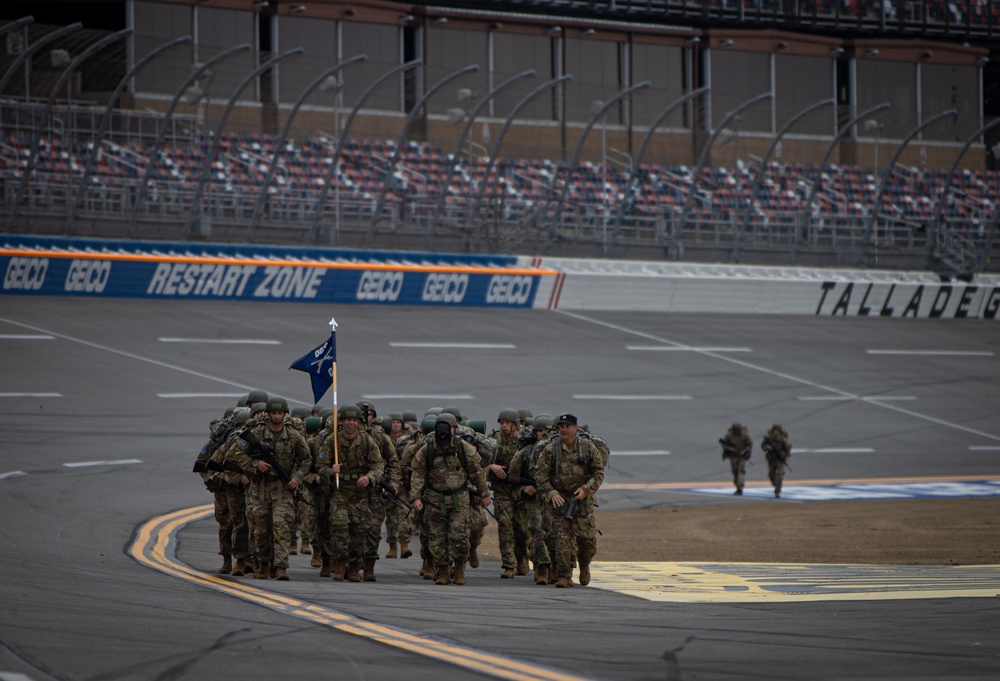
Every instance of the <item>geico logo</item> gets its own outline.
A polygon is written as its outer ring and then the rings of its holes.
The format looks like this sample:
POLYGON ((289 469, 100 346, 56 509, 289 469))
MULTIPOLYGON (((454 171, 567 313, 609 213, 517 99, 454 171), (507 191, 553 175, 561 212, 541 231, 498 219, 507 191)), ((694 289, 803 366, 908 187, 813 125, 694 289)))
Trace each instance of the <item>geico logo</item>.
POLYGON ((69 268, 65 281, 64 290, 68 292, 77 292, 98 293, 103 292, 108 282, 111 270, 111 261, 73 260, 69 268))
POLYGON ((404 280, 404 272, 370 271, 365 271, 360 279, 356 296, 358 301, 396 301, 401 293, 404 280))
POLYGON ((495 275, 491 277, 488 287, 486 302, 490 304, 524 304, 529 300, 533 279, 529 276, 495 275))
POLYGON ((422 300, 426 302, 435 302, 458 303, 462 302, 468 287, 469 278, 467 274, 447 273, 433 273, 428 275, 422 294, 422 300))
POLYGON ((5 274, 3 285, 4 290, 40 290, 44 282, 49 263, 49 259, 43 259, 12 257, 9 262, 5 274))

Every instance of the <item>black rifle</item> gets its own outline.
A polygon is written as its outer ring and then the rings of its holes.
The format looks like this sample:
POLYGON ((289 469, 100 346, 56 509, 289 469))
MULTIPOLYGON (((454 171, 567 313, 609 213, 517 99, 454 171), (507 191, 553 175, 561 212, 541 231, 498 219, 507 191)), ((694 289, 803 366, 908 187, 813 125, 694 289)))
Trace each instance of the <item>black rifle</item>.
POLYGON ((248 454, 251 459, 263 461, 271 466, 278 474, 287 485, 292 479, 286 470, 280 464, 272 451, 262 443, 250 429, 246 429, 238 436, 250 445, 248 454))
POLYGON ((388 483, 383 480, 379 480, 379 485, 382 497, 384 498, 401 509, 407 510, 407 517, 411 511, 412 513, 412 506, 408 504, 398 497, 398 493, 388 483))
POLYGON ((574 497, 569 500, 566 510, 563 517, 567 520, 572 520, 576 509, 578 504, 578 500, 574 497))
POLYGON ((750 459, 750 452, 743 453, 738 450, 734 447, 727 443, 724 439, 720 438, 719 443, 723 445, 724 451, 723 457, 725 458, 725 453, 731 453, 731 455, 748 460, 750 459))
POLYGON ((513 475, 508 472, 507 476, 502 479, 498 479, 499 482, 505 483, 514 486, 536 486, 535 481, 530 477, 513 475))

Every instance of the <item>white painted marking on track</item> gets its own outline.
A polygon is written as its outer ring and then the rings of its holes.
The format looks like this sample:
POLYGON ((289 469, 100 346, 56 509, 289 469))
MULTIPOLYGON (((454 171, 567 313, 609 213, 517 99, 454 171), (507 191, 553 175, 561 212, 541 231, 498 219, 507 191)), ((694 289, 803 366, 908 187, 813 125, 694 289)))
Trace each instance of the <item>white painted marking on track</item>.
POLYGON ((852 395, 829 395, 825 396, 800 396, 797 398, 801 401, 849 401, 857 399, 857 397, 852 395))
POLYGON ((861 398, 862 400, 871 402, 886 401, 914 401, 918 398, 914 396, 871 396, 861 398))
POLYGON ((586 400, 614 400, 629 401, 652 400, 689 400, 694 399, 690 396, 686 395, 587 395, 573 395, 573 399, 586 400))
POLYGON ((64 463, 62 466, 72 468, 85 467, 118 465, 135 464, 139 464, 143 461, 136 459, 123 459, 121 460, 110 460, 96 461, 82 462, 64 463))
POLYGON ((244 396, 240 393, 159 393, 156 397, 167 399, 190 398, 239 398, 244 396))
POLYGON ((158 339, 160 342, 171 343, 215 344, 245 344, 268 345, 282 345, 281 341, 277 340, 249 339, 207 339, 185 338, 172 338, 162 337, 158 339))
POLYGON ((497 343, 451 343, 445 342, 439 343, 399 342, 389 342, 390 347, 411 348, 433 348, 456 349, 516 349, 517 346, 513 344, 497 343))
POLYGON ((0 681, 33 681, 31 677, 20 673, 0 671, 0 681))
POLYGON ((648 346, 637 345, 633 346, 626 346, 626 349, 632 351, 662 351, 685 352, 721 352, 744 353, 752 352, 752 349, 747 347, 714 347, 710 346, 702 347, 683 346, 679 347, 669 346, 648 346))
POLYGON ((365 394, 361 397, 371 400, 385 399, 428 400, 469 400, 474 399, 474 396, 467 394, 441 395, 443 394, 414 394, 410 395, 404 394, 365 394))
POLYGON ((646 456, 669 455, 672 453, 666 450, 645 450, 627 451, 615 450, 613 454, 617 457, 622 456, 646 456))
MULTIPOLYGON (((700 354, 711 357, 754 371, 764 373, 769 375, 852 399, 857 397, 845 391, 797 376, 765 367, 719 353, 700 350, 700 354)), ((865 404, 870 404, 918 419, 979 436, 991 440, 1000 442, 1000 435, 988 433, 906 409, 884 401, 869 401, 865 404)), ((676 347, 690 347, 657 336, 618 325, 601 321, 579 314, 557 309, 558 313, 572 318, 637 336, 655 342, 676 347)))
POLYGON ((12 478, 21 477, 27 475, 27 473, 20 471, 12 471, 7 473, 0 473, 0 480, 10 479, 12 478))
POLYGON ((851 454, 874 453, 876 449, 870 448, 818 448, 814 449, 804 448, 794 448, 794 454, 801 454, 807 453, 816 454, 828 454, 832 453, 841 454, 851 454))
POLYGON ((0 394, 0 398, 9 398, 32 397, 57 398, 65 397, 63 394, 52 392, 41 392, 37 393, 25 392, 4 392, 0 394))
POLYGON ((875 355, 898 355, 929 356, 992 356, 995 354, 990 351, 961 351, 939 350, 886 350, 870 349, 865 352, 875 355))
POLYGON ((2 334, 0 336, 0 340, 55 340, 54 336, 46 334, 2 334))
POLYGON ((971 451, 1000 451, 1000 446, 970 446, 967 448, 971 451))

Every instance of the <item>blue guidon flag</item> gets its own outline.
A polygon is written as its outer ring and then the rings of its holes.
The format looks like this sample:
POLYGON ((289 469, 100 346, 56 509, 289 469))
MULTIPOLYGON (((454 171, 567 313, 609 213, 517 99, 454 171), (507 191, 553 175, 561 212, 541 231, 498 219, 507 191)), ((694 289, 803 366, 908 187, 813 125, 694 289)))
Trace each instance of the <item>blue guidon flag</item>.
POLYGON ((302 371, 310 374, 311 383, 314 396, 314 403, 318 404, 332 384, 336 365, 336 320, 330 319, 331 331, 329 339, 291 364, 290 369, 302 371))

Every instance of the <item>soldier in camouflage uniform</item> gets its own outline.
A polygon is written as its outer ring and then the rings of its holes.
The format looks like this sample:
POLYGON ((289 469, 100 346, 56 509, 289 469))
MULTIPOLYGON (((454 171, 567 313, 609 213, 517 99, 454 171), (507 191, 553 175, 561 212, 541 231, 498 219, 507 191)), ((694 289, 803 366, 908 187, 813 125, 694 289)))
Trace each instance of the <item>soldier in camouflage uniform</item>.
MULTIPOLYGON (((385 558, 407 558, 413 554, 408 545, 412 531, 407 510, 401 508, 395 504, 390 503, 386 508, 386 517, 385 522, 387 541, 390 548, 385 558)), ((398 442, 409 434, 410 429, 405 426, 401 414, 393 413, 388 416, 388 430, 387 434, 390 440, 394 444, 395 458, 399 465, 399 476, 398 495, 408 500, 409 496, 403 478, 408 476, 408 471, 402 468, 401 457, 402 450, 398 442)), ((383 429, 387 421, 383 418, 383 429)))
POLYGON ((232 557, 235 561, 231 572, 233 576, 244 576, 248 570, 247 565, 249 536, 246 512, 245 489, 250 480, 237 468, 227 467, 225 458, 226 454, 237 440, 250 415, 250 410, 246 407, 237 407, 233 412, 227 424, 225 441, 214 450, 211 457, 213 472, 208 475, 218 487, 223 499, 226 510, 223 515, 227 518, 230 529, 230 538, 229 545, 232 557))
POLYGON ((360 568, 366 554, 369 530, 372 523, 370 500, 372 489, 378 489, 385 467, 378 445, 362 428, 362 411, 357 405, 347 404, 340 408, 338 432, 329 432, 321 447, 317 466, 323 486, 331 491, 323 555, 332 557, 332 578, 337 581, 347 580, 353 582, 361 582, 360 568), (338 462, 334 463, 335 445, 338 462))
POLYGON ((497 522, 497 528, 502 567, 501 578, 511 579, 516 572, 523 575, 527 573, 526 557, 521 559, 526 562, 522 565, 515 554, 515 514, 519 484, 508 481, 509 466, 518 449, 518 435, 519 415, 515 409, 502 409, 498 417, 499 430, 490 435, 498 443, 494 462, 487 467, 487 480, 493 492, 494 516, 497 522))
POLYGON ((254 578, 267 578, 273 569, 274 579, 287 580, 288 556, 295 518, 294 497, 309 469, 310 461, 308 447, 303 436, 296 430, 285 427, 285 417, 288 411, 287 402, 282 398, 271 397, 267 403, 267 420, 265 426, 256 426, 250 431, 263 448, 267 448, 290 478, 286 483, 276 467, 260 458, 252 458, 255 452, 246 435, 232 446, 227 454, 239 466, 250 481, 246 496, 248 517, 252 520, 251 526, 254 549, 259 561, 254 573, 254 578), (265 547, 270 547, 270 556, 265 547))
MULTIPOLYGON (((321 567, 321 557, 319 521, 322 500, 319 488, 319 479, 317 464, 320 442, 318 438, 322 430, 323 419, 317 416, 306 416, 304 420, 306 441, 309 448, 311 463, 309 473, 305 476, 300 493, 304 501, 299 504, 298 511, 300 530, 303 542, 301 553, 311 554, 310 567, 321 567)), ((324 504, 322 511, 327 510, 324 504)))
POLYGON ((218 473, 211 468, 209 462, 213 460, 214 454, 223 444, 231 426, 234 408, 226 409, 224 416, 214 419, 209 425, 210 439, 199 451, 194 469, 200 476, 209 492, 213 493, 214 509, 214 517, 218 525, 219 555, 223 556, 223 564, 217 572, 221 574, 229 574, 232 570, 232 553, 233 519, 228 505, 224 487, 218 473))
POLYGON ((537 485, 532 477, 532 471, 536 467, 539 455, 548 441, 548 431, 553 421, 552 417, 541 414, 533 418, 532 428, 528 438, 521 436, 518 442, 523 445, 509 464, 509 473, 529 482, 518 489, 518 511, 524 515, 526 531, 530 543, 529 549, 534 567, 536 585, 544 585, 548 584, 551 563, 550 554, 546 544, 546 531, 550 527, 551 519, 546 524, 544 516, 545 507, 538 492, 537 485))
MULTIPOLYGON (((444 407, 442 414, 449 413, 453 415, 456 420, 455 432, 456 436, 473 446, 478 454, 481 467, 485 470, 495 459, 497 447, 497 442, 467 425, 460 423, 460 411, 458 407, 444 407)), ((484 531, 488 524, 487 508, 479 503, 478 490, 470 486, 470 512, 471 522, 469 540, 469 566, 477 569, 479 565, 478 548, 481 543, 484 531)))
POLYGON ((554 560, 557 577, 556 586, 561 588, 572 587, 573 558, 579 561, 579 581, 582 586, 590 583, 590 564, 596 553, 597 529, 593 513, 595 495, 604 479, 604 467, 601 455, 593 442, 577 435, 578 425, 577 418, 571 414, 563 414, 556 420, 560 438, 551 440, 542 451, 532 477, 537 481, 539 493, 554 509, 553 530, 555 537, 555 551, 554 560))
POLYGON ((765 457, 768 463, 768 476, 774 488, 774 498, 780 498, 785 469, 790 458, 791 448, 787 432, 778 424, 774 424, 762 440, 761 447, 765 453, 765 457))
POLYGON ((372 518, 368 531, 368 543, 365 551, 363 577, 364 581, 376 581, 374 566, 379 557, 378 552, 381 539, 381 530, 389 509, 396 509, 393 503, 386 498, 387 493, 397 497, 400 486, 400 468, 394 444, 383 429, 377 422, 377 412, 370 402, 361 402, 357 404, 361 409, 367 432, 378 445, 385 467, 382 479, 393 491, 389 492, 380 484, 373 486, 370 497, 370 507, 372 518))
MULTIPOLYGON (((296 497, 296 518, 290 546, 290 555, 302 554, 307 555, 311 553, 310 540, 307 529, 309 512, 314 509, 314 505, 311 492, 308 485, 303 484, 296 497), (301 549, 297 540, 297 534, 301 536, 301 549)), ((292 427, 305 437, 306 433, 305 420, 310 414, 310 407, 293 407, 286 421, 286 427, 292 427)))
MULTIPOLYGON (((433 426, 436 420, 436 415, 432 417, 425 417, 419 430, 415 431, 411 436, 402 438, 396 446, 402 446, 400 457, 402 476, 402 483, 408 499, 412 497, 412 464, 414 455, 433 438, 433 426)), ((426 579, 434 579, 435 573, 427 543, 426 527, 423 521, 423 513, 412 506, 410 515, 412 527, 416 529, 420 546, 419 551, 422 562, 419 572, 420 576, 426 579)))
POLYGON ((746 427, 735 421, 720 441, 723 449, 722 454, 723 460, 729 460, 736 489, 734 495, 742 495, 745 483, 746 467, 752 453, 753 444, 746 427))
POLYGON ((455 435, 457 423, 453 415, 442 413, 436 422, 432 441, 421 447, 413 457, 411 502, 414 509, 423 512, 423 521, 427 528, 428 548, 435 570, 435 584, 448 584, 450 580, 459 585, 466 584, 464 569, 469 556, 470 510, 469 487, 474 486, 480 498, 480 507, 484 508, 490 504, 490 496, 480 459, 474 447, 455 435))

